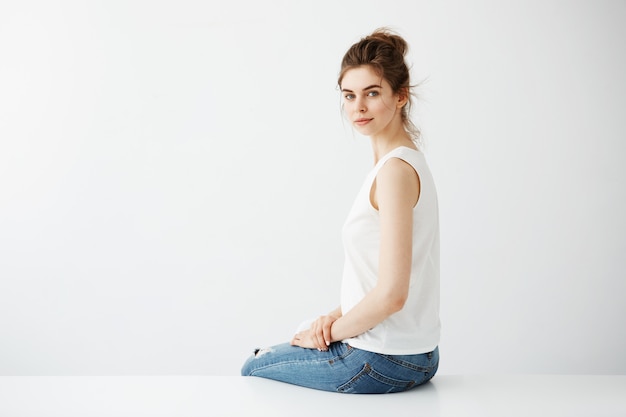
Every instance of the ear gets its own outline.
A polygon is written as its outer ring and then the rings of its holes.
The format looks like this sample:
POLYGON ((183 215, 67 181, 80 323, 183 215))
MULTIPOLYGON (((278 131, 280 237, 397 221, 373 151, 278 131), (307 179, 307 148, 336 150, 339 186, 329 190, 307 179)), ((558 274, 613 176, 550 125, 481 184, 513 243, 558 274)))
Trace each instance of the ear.
POLYGON ((397 100, 396 107, 400 108, 404 107, 407 103, 409 99, 409 92, 408 88, 404 87, 406 88, 401 88, 398 92, 397 96, 397 100))

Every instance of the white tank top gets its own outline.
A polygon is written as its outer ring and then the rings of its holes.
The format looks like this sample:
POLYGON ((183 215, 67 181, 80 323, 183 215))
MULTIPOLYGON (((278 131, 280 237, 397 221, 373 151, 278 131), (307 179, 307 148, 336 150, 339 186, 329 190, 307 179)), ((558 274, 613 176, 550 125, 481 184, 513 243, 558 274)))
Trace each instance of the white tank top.
POLYGON ((440 331, 439 306, 439 235, 438 202, 434 182, 423 153, 407 147, 398 147, 380 159, 368 176, 358 194, 342 230, 342 235, 345 253, 345 260, 341 291, 341 306, 343 315, 354 307, 376 284, 378 275, 380 236, 379 212, 370 204, 370 191, 379 169, 391 158, 398 158, 410 164, 418 174, 420 181, 420 193, 418 202, 413 211, 413 247, 409 294, 402 310, 392 315, 378 325, 362 334, 342 341, 357 348, 378 353, 400 355, 425 353, 434 350, 439 343, 440 331))

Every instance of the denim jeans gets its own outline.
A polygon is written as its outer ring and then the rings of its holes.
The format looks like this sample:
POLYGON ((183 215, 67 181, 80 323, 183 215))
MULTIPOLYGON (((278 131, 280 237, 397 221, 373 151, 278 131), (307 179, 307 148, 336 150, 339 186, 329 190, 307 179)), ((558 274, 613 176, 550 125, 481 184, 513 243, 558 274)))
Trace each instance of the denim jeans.
POLYGON ((330 344, 328 352, 292 346, 287 343, 260 350, 247 360, 241 370, 242 376, 256 376, 321 390, 344 393, 388 393, 406 391, 429 381, 435 374, 438 368, 439 356, 438 348, 429 353, 410 355, 389 355, 375 353, 355 348, 345 343, 338 342, 330 344))

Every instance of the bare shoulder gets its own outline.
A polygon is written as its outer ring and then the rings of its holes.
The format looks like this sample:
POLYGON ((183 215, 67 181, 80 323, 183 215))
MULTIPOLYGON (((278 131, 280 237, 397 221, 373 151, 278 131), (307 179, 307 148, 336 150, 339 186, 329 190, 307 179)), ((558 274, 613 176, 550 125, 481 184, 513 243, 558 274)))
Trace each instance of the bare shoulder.
POLYGON ((385 188, 394 189, 398 187, 402 188, 409 187, 404 191, 409 191, 419 186, 419 179, 416 171, 409 163, 399 158, 390 158, 380 169, 377 176, 377 183, 385 188))
POLYGON ((407 162, 399 158, 390 158, 381 168, 377 174, 376 183, 376 195, 375 199, 378 204, 391 201, 400 203, 405 202, 413 207, 417 202, 420 190, 420 183, 418 175, 414 168, 407 162))

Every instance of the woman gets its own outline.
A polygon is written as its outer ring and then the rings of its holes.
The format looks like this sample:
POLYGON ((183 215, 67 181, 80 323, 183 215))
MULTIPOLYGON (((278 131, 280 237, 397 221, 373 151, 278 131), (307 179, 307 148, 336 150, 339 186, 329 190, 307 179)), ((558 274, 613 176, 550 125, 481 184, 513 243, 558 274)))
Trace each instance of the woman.
POLYGON ((342 231, 345 250, 345 262, 341 291, 341 306, 316 320, 293 336, 292 342, 257 351, 243 366, 241 375, 258 376, 323 390, 348 393, 382 393, 406 391, 430 380, 437 371, 439 359, 439 234, 437 196, 433 180, 423 155, 417 147, 419 132, 408 118, 411 99, 409 71, 404 59, 408 44, 400 37, 382 28, 352 45, 343 58, 338 83, 342 92, 345 115, 359 132, 370 137, 374 156, 374 168, 367 177, 356 199, 342 231))

